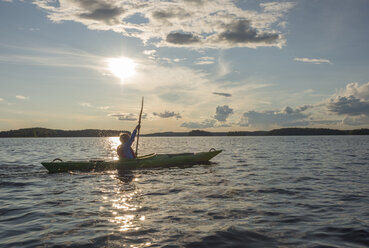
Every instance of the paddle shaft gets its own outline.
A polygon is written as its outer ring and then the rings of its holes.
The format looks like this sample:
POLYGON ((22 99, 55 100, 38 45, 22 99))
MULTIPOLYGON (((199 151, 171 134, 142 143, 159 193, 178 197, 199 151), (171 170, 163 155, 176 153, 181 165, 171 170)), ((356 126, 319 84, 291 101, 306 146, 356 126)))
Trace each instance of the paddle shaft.
POLYGON ((139 119, 138 123, 139 127, 137 131, 137 135, 136 148, 136 158, 138 155, 138 147, 139 141, 140 129, 142 114, 143 111, 144 97, 142 97, 141 110, 139 115, 139 119))

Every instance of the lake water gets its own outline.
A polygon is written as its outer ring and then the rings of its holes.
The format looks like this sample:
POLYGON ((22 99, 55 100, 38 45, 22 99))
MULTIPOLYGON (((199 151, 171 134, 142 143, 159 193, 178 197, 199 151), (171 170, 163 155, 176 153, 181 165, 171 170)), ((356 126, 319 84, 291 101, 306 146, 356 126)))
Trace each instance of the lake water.
POLYGON ((175 168, 135 171, 122 176, 115 171, 83 173, 79 172, 54 174, 48 174, 40 162, 60 158, 65 160, 99 158, 114 159, 118 138, 34 138, 0 139, 0 247, 369 247, 369 136, 300 136, 296 137, 202 137, 140 138, 140 154, 206 151, 213 147, 224 151, 213 159, 214 164, 195 166, 183 169, 175 168))

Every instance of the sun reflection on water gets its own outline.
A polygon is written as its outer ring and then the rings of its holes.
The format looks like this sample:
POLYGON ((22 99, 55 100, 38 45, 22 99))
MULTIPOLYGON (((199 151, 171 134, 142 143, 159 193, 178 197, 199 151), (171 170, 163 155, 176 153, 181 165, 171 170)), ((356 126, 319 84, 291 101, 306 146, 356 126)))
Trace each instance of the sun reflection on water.
MULTIPOLYGON (((141 204, 142 200, 142 191, 136 187, 135 182, 139 181, 140 177, 136 177, 134 173, 125 170, 119 171, 118 169, 118 174, 114 173, 108 175, 109 179, 106 187, 99 188, 102 193, 101 199, 103 206, 100 207, 100 211, 105 212, 106 220, 110 223, 109 225, 112 229, 113 233, 120 233, 120 235, 141 235, 139 233, 143 231, 148 222, 147 218, 140 209, 144 208, 141 204)), ((108 138, 104 138, 103 144, 106 152, 110 159, 119 160, 116 151, 117 146, 120 144, 119 137, 110 137, 108 138)), ((152 245, 151 240, 145 240, 144 242, 137 244, 132 244, 128 247, 146 247, 152 245)))
POLYGON ((111 204, 111 217, 108 221, 117 225, 117 231, 122 232, 136 231, 140 230, 143 223, 146 219, 144 215, 137 214, 137 211, 142 208, 138 201, 141 191, 138 189, 128 189, 124 190, 120 187, 114 188, 114 193, 112 197, 103 197, 103 201, 111 204))
POLYGON ((119 159, 117 154, 116 152, 117 148, 120 144, 120 142, 119 137, 109 137, 108 140, 108 142, 110 146, 111 154, 115 154, 113 156, 113 160, 117 160, 119 159))

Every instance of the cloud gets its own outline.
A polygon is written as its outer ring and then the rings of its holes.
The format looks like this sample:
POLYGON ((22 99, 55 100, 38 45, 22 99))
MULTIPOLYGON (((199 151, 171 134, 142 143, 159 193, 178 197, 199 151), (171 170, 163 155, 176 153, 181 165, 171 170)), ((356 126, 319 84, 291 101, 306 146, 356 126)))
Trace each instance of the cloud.
POLYGON ((119 18, 118 20, 119 15, 125 12, 121 9, 117 8, 113 6, 102 4, 101 6, 97 6, 97 8, 84 13, 79 14, 80 17, 83 18, 89 19, 96 20, 100 21, 101 20, 108 23, 112 22, 115 23, 119 22, 119 18))
MULTIPOLYGON (((326 105, 328 110, 333 113, 340 115, 353 116, 360 116, 362 115, 369 116, 369 82, 365 84, 361 85, 355 82, 356 83, 349 83, 346 87, 344 91, 342 91, 335 96, 331 97, 328 101, 326 105)), ((350 121, 346 121, 346 123, 353 123, 354 120, 358 120, 358 118, 351 118, 350 121)))
POLYGON ((216 92, 212 92, 212 94, 218 95, 226 97, 231 97, 232 95, 233 94, 226 93, 216 92))
POLYGON ((146 55, 152 56, 156 56, 154 55, 158 52, 155 50, 145 50, 142 52, 146 55))
POLYGON ((161 60, 166 62, 169 63, 176 63, 186 60, 184 57, 184 59, 174 58, 169 58, 163 57, 165 58, 161 58, 161 60))
POLYGON ((2 98, 0 98, 0 102, 3 101, 5 100, 2 98))
POLYGON ((181 7, 175 8, 171 8, 168 5, 168 8, 164 9, 153 10, 152 16, 153 18, 164 23, 165 24, 171 24, 171 19, 175 18, 176 19, 184 19, 191 14, 187 12, 187 10, 181 7))
POLYGON ((227 123, 225 123, 229 115, 233 113, 233 109, 229 108, 229 106, 225 105, 223 106, 217 106, 215 115, 212 120, 211 118, 205 120, 201 122, 185 122, 180 125, 181 127, 192 128, 215 128, 226 127, 230 127, 231 125, 227 123))
POLYGON ((166 40, 169 43, 180 45, 187 45, 200 42, 200 38, 190 33, 171 33, 167 35, 166 40))
POLYGON ((277 25, 282 28, 286 28, 287 26, 287 22, 285 21, 281 22, 277 25))
POLYGON ((119 120, 124 121, 137 121, 138 119, 137 115, 130 113, 121 113, 117 114, 111 114, 108 116, 115 117, 119 120))
POLYGON ((275 125, 284 127, 291 126, 306 126, 310 124, 308 119, 309 115, 301 112, 305 111, 312 106, 306 105, 294 109, 288 106, 279 111, 266 111, 262 112, 250 111, 244 113, 240 123, 239 122, 240 126, 270 126, 275 125))
POLYGON ((276 45, 279 43, 284 43, 283 37, 279 34, 275 32, 263 32, 259 31, 251 26, 251 20, 235 20, 230 23, 224 24, 222 26, 223 32, 219 33, 216 38, 215 42, 225 43, 229 45, 240 46, 248 44, 253 44, 256 48, 259 44, 262 46, 274 45, 281 46, 282 44, 276 45))
POLYGON ((84 107, 92 108, 93 106, 89 103, 85 102, 83 102, 78 104, 81 106, 84 107))
MULTIPOLYGON (((208 95, 204 96, 204 92, 208 92, 211 84, 213 83, 208 73, 175 64, 167 64, 163 65, 159 63, 145 63, 140 66, 140 76, 135 78, 135 83, 126 86, 131 90, 140 91, 142 95, 152 95, 156 102, 154 103, 158 106, 164 106, 161 104, 170 104, 169 109, 180 108, 192 108, 200 104, 207 102, 210 97, 208 95)), ((216 85, 211 87, 217 90, 216 85)))
POLYGON ((286 12, 295 5, 294 3, 290 2, 281 3, 277 2, 270 2, 268 3, 261 3, 260 6, 265 10, 263 11, 269 12, 282 13, 286 12))
POLYGON ((217 120, 221 122, 225 122, 229 115, 233 113, 233 109, 229 108, 228 104, 223 106, 217 106, 216 111, 216 113, 214 117, 217 120))
POLYGON ((206 4, 204 3, 208 0, 182 0, 185 2, 196 5, 200 6, 204 4, 206 4))
POLYGON ((191 128, 189 129, 202 128, 211 128, 215 126, 216 122, 216 120, 212 119, 207 119, 201 122, 185 122, 180 125, 180 127, 191 128))
POLYGON ((102 110, 107 110, 111 107, 107 106, 100 106, 98 107, 97 108, 97 109, 102 110))
POLYGON ((353 83, 349 83, 346 87, 346 89, 344 93, 345 96, 353 96, 360 99, 365 100, 369 100, 369 82, 365 84, 361 85, 358 84, 360 83, 354 82, 353 83))
POLYGON ((216 59, 213 57, 200 57, 202 58, 198 58, 196 62, 195 63, 195 64, 200 65, 205 65, 214 64, 215 62, 214 60, 216 59))
POLYGON ((93 30, 108 30, 116 32, 128 37, 135 37, 140 39, 146 44, 150 43, 159 46, 165 46, 203 48, 219 48, 223 49, 235 47, 250 47, 271 46, 282 47, 285 43, 285 37, 276 29, 280 23, 285 23, 285 15, 295 4, 290 2, 260 3, 260 11, 243 9, 239 7, 232 0, 216 0, 212 1, 198 0, 148 1, 134 0, 130 1, 108 0, 62 0, 57 4, 50 0, 35 0, 33 3, 46 12, 49 19, 54 22, 73 21, 84 25, 93 30), (145 22, 135 23, 133 16, 139 16, 145 19, 145 22))
POLYGON ((315 120, 311 117, 309 120, 310 124, 316 124, 331 125, 336 125, 342 123, 342 120, 315 120))
POLYGON ((45 66, 62 67, 83 68, 92 69, 101 71, 102 66, 101 61, 106 58, 89 53, 82 50, 62 47, 33 47, 31 46, 25 47, 13 45, 5 45, 0 43, 0 47, 5 47, 9 53, 7 54, 0 55, 0 62, 4 62, 14 64, 38 65, 45 66))
POLYGON ((69 9, 72 13, 74 9, 78 9, 78 11, 74 12, 76 18, 80 18, 81 20, 85 19, 97 22, 101 21, 108 25, 112 25, 120 23, 120 17, 125 11, 123 7, 117 4, 112 1, 88 0, 72 0, 60 2, 60 8, 69 9))
POLYGON ((107 110, 111 107, 107 106, 100 106, 96 107, 93 105, 87 102, 82 102, 78 104, 80 105, 80 106, 88 108, 92 108, 100 110, 107 110))
POLYGON ((226 61, 221 58, 219 58, 218 61, 218 72, 217 70, 218 77, 222 77, 227 75, 228 74, 232 72, 231 64, 230 63, 226 61))
POLYGON ((357 116, 351 117, 353 116, 348 116, 347 118, 346 116, 342 122, 342 124, 347 125, 357 126, 364 125, 368 125, 369 123, 369 116, 357 116))
POLYGON ((23 31, 24 30, 32 32, 35 32, 40 31, 40 28, 31 28, 33 27, 30 28, 18 27, 18 31, 19 30, 23 31))
POLYGON ((318 59, 302 58, 295 58, 294 60, 296 61, 310 63, 316 64, 320 64, 325 63, 332 64, 330 60, 326 59, 318 59))
POLYGON ((207 60, 203 61, 198 61, 194 63, 197 65, 210 65, 216 63, 213 61, 209 61, 211 60, 205 61, 207 60))
POLYGON ((369 101, 363 101, 359 99, 354 96, 344 97, 338 96, 330 99, 328 104, 327 105, 328 110, 339 115, 357 116, 361 115, 365 115, 369 116, 369 101))
POLYGON ((295 110, 288 106, 287 106, 281 110, 281 113, 287 114, 300 113, 312 107, 311 105, 303 105, 301 106, 296 108, 295 110))
POLYGON ((20 100, 27 100, 30 98, 22 95, 16 95, 15 97, 20 100))
POLYGON ((161 118, 167 118, 176 117, 174 118, 178 119, 182 118, 180 114, 178 113, 176 113, 172 111, 170 112, 171 111, 166 111, 162 113, 158 113, 154 112, 153 115, 156 116, 157 116, 161 118))

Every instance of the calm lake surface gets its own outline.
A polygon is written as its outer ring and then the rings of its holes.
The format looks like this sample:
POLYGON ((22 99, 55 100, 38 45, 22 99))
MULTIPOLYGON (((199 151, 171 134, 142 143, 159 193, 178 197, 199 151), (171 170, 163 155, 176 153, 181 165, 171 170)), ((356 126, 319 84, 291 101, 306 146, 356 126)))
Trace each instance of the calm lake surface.
POLYGON ((65 160, 99 158, 112 159, 116 154, 117 138, 0 138, 0 247, 369 247, 369 136, 297 136, 291 137, 200 137, 140 138, 140 154, 153 153, 170 153, 206 151, 213 147, 224 151, 213 159, 214 165, 198 165, 183 169, 176 168, 134 171, 130 174, 120 175, 115 171, 83 173, 79 172, 54 174, 49 174, 39 162, 60 158, 65 160))

